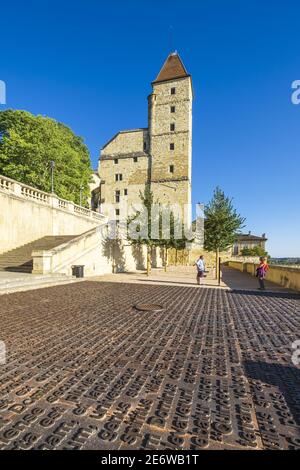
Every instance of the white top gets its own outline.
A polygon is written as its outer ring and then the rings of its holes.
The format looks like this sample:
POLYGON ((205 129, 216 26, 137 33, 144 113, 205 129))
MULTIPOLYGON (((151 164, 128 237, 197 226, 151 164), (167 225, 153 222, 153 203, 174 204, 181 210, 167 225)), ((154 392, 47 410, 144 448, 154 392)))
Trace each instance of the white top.
POLYGON ((199 271, 203 271, 204 273, 205 269, 205 264, 204 260, 200 259, 199 258, 196 262, 196 266, 197 265, 199 271))

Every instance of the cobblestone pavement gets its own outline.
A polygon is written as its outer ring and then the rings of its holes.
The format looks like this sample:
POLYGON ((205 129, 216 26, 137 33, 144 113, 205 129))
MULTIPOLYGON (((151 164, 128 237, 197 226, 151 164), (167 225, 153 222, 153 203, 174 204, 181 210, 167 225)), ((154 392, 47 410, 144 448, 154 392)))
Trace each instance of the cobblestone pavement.
POLYGON ((0 367, 0 449, 205 449, 234 448, 273 449, 300 448, 300 369, 292 364, 292 343, 300 337, 300 316, 298 295, 275 293, 233 292, 214 289, 196 289, 188 287, 83 282, 76 284, 2 296, 0 307, 1 340, 7 344, 7 364, 0 367), (160 304, 165 308, 160 311, 139 311, 133 307, 140 302, 160 304))

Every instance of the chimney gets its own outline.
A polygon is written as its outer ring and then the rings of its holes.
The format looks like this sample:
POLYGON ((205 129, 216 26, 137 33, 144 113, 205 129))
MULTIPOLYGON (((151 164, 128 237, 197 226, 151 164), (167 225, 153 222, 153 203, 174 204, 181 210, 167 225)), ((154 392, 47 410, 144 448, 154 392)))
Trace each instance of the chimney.
POLYGON ((264 232, 262 235, 262 238, 266 238, 266 234, 264 232))
POLYGON ((251 235, 251 231, 250 232, 249 230, 248 235, 251 235))

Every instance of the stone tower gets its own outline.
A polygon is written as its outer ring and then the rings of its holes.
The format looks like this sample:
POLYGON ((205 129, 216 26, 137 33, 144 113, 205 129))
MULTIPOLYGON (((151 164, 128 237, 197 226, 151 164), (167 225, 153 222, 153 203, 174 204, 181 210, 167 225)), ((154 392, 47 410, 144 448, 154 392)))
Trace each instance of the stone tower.
MULTIPOLYGON (((193 93, 191 76, 187 72, 178 54, 176 52, 169 55, 156 79, 152 84, 153 91, 148 100, 149 120, 148 124, 149 140, 149 152, 151 172, 151 184, 154 197, 163 202, 174 204, 188 205, 191 211, 191 175, 192 153, 192 109, 193 93)), ((191 214, 189 214, 189 223, 191 220, 191 214)))
POLYGON ((152 85, 152 92, 148 99, 148 128, 141 128, 119 132, 108 142, 104 146, 101 151, 99 166, 99 175, 101 179, 100 190, 100 199, 105 213, 105 204, 114 204, 116 216, 120 214, 120 206, 125 200, 128 205, 140 203, 139 192, 144 190, 145 184, 150 183, 154 196, 161 204, 172 204, 189 205, 188 223, 191 223, 191 171, 192 149, 192 107, 193 93, 191 77, 187 72, 177 52, 169 55, 161 70, 152 85))

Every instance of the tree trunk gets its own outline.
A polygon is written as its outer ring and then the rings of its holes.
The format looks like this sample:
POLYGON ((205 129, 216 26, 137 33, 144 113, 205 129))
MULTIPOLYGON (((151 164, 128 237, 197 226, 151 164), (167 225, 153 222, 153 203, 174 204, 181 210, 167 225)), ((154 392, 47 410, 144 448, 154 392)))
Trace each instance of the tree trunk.
POLYGON ((148 277, 151 273, 151 247, 149 246, 147 246, 147 275, 148 277))
POLYGON ((215 266, 216 264, 215 273, 215 279, 218 280, 219 276, 219 270, 218 272, 219 262, 219 248, 217 248, 216 251, 216 261, 215 266))
POLYGON ((178 260, 178 251, 176 248, 175 253, 175 266, 177 266, 178 260))
POLYGON ((168 248, 165 248, 165 257, 164 268, 165 272, 167 271, 168 261, 168 248))

